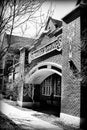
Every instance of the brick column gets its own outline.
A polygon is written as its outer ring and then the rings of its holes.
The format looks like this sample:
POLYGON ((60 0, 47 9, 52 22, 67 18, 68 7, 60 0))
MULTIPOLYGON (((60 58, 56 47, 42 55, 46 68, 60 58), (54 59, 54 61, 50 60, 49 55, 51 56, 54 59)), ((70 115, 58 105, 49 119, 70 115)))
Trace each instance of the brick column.
POLYGON ((18 89, 18 103, 21 107, 23 104, 23 93, 24 79, 24 74, 25 60, 25 48, 22 48, 20 51, 20 71, 19 69, 20 73, 19 71, 20 75, 20 79, 18 89))
MULTIPOLYGON (((82 20, 83 14, 82 16, 82 12, 85 12, 85 6, 81 5, 77 7, 71 12, 63 18, 63 54, 62 52, 63 57, 63 61, 62 68, 63 68, 62 73, 62 80, 61 97, 61 112, 60 116, 61 120, 68 124, 80 127, 80 122, 82 118, 82 115, 83 115, 84 120, 85 118, 84 114, 82 114, 81 109, 83 110, 83 107, 85 103, 87 107, 87 101, 86 102, 87 96, 85 93, 85 99, 84 97, 83 90, 84 92, 85 90, 87 94, 87 87, 86 88, 85 85, 86 82, 86 87, 87 85, 85 78, 86 80, 87 78, 85 72, 84 72, 82 77, 82 72, 83 68, 87 65, 87 63, 83 60, 87 60, 87 57, 84 58, 82 51, 83 51, 82 48, 82 21, 84 21, 84 17, 82 20), (83 82, 84 80, 84 84, 83 82), (84 86, 84 90, 83 89, 84 86)), ((86 26, 87 22, 87 18, 85 13, 83 13, 85 16, 86 21, 84 26, 86 26)), ((86 107, 84 107, 84 111, 87 111, 86 108, 86 107)), ((85 51, 86 53, 87 51, 87 47, 85 51)), ((87 42, 86 43, 87 45, 87 42)), ((85 48, 85 45, 84 46, 85 48)), ((87 72, 87 69, 86 70, 87 72)))

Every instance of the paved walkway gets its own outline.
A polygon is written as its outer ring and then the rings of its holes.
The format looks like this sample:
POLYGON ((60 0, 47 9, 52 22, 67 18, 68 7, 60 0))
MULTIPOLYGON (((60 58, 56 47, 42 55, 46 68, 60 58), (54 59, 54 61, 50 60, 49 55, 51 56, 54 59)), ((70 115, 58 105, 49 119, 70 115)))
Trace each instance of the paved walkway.
POLYGON ((52 124, 48 122, 42 120, 32 115, 39 113, 37 114, 41 114, 39 112, 35 111, 28 109, 30 110, 24 109, 26 110, 20 109, 17 107, 12 106, 8 104, 2 100, 0 102, 0 111, 6 115, 14 122, 20 126, 21 128, 31 130, 64 130, 58 126, 52 124))

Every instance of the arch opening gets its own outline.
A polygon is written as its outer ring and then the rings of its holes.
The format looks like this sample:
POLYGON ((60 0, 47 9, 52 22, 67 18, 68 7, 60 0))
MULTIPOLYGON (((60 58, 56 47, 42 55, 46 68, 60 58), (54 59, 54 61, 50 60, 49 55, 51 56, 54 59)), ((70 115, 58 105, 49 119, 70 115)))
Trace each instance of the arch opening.
POLYGON ((25 78, 25 82, 31 84, 41 84, 41 82, 49 76, 55 73, 61 76, 62 76, 62 66, 55 63, 49 62, 44 62, 40 63, 32 69, 29 73, 25 78))
POLYGON ((44 80, 45 79, 49 76, 55 73, 61 76, 63 75, 61 73, 56 71, 57 70, 49 69, 41 69, 39 70, 38 70, 34 73, 28 78, 26 79, 26 83, 33 84, 41 84, 44 80))
POLYGON ((62 70, 60 65, 60 67, 56 65, 49 63, 51 64, 47 63, 46 64, 44 63, 45 64, 39 63, 41 64, 36 66, 31 70, 30 74, 31 72, 31 75, 29 74, 26 79, 26 83, 31 84, 32 84, 33 88, 32 90, 33 94, 32 94, 33 96, 33 100, 35 104, 38 102, 39 102, 40 106, 42 106, 43 109, 45 105, 46 106, 48 107, 49 104, 50 108, 54 106, 55 106, 55 107, 58 111, 58 116, 60 115, 60 111, 61 97, 61 84, 62 70))

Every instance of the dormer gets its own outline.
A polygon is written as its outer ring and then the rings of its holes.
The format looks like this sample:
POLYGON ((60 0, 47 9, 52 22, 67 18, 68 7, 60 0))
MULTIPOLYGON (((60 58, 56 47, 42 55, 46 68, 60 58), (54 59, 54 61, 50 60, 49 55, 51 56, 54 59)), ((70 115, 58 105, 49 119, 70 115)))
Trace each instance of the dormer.
POLYGON ((62 25, 62 21, 57 20, 52 18, 53 17, 49 17, 47 22, 46 25, 45 30, 50 31, 48 32, 52 32, 56 29, 61 27, 62 25))

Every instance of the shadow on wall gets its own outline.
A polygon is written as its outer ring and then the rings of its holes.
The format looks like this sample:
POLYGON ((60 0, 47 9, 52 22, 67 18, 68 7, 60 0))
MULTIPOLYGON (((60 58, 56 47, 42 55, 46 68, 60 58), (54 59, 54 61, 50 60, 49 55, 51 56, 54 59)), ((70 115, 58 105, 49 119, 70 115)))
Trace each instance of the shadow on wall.
POLYGON ((85 84, 86 85, 82 84, 81 85, 81 112, 80 110, 81 123, 80 127, 84 130, 87 130, 87 85, 85 84))

